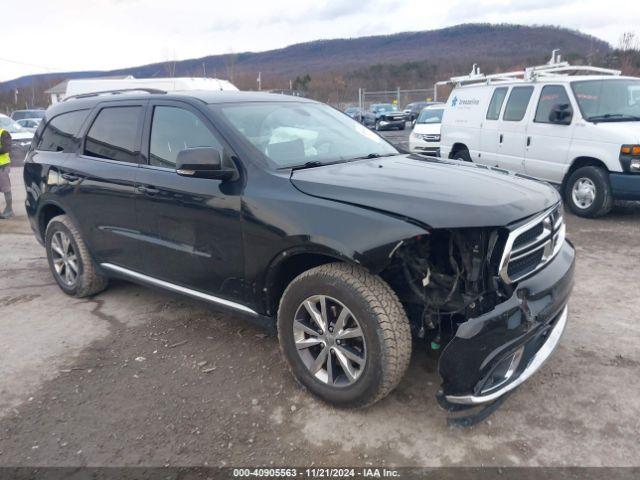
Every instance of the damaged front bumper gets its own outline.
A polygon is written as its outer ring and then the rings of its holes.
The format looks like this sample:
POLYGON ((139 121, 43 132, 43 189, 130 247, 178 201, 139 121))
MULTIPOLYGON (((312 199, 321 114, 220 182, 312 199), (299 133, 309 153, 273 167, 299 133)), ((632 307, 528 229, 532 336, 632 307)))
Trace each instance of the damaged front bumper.
POLYGON ((568 313, 567 303, 573 284, 575 253, 573 246, 566 241, 557 256, 535 275, 519 283, 511 297, 486 314, 470 319, 459 326, 454 337, 443 350, 439 363, 439 372, 443 380, 442 389, 438 394, 439 404, 451 411, 457 411, 479 406, 491 407, 498 404, 505 396, 531 377, 554 351, 566 326, 568 313))

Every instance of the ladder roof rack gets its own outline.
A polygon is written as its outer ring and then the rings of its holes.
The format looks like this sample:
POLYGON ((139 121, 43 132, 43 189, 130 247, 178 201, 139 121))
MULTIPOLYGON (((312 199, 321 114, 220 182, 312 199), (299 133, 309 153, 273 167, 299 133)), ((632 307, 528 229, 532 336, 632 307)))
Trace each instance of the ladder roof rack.
POLYGON ((477 64, 474 64, 471 71, 468 75, 452 77, 449 80, 437 82, 436 85, 454 85, 459 86, 471 84, 476 84, 519 80, 526 81, 534 81, 540 78, 548 78, 556 76, 565 76, 573 73, 592 74, 597 74, 617 76, 621 74, 621 70, 616 70, 598 67, 579 65, 572 65, 566 61, 562 61, 561 57, 559 53, 559 49, 554 49, 548 63, 538 66, 528 67, 523 70, 486 75, 481 72, 477 64))

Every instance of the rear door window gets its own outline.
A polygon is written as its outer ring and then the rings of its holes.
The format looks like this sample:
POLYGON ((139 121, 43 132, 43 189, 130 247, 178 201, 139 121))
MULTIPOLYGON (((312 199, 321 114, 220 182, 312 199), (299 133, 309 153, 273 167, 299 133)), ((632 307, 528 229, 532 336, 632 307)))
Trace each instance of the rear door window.
POLYGON ((554 108, 562 108, 570 112, 572 111, 569 98, 564 87, 560 85, 547 85, 542 89, 538 103, 536 112, 534 122, 539 123, 553 123, 550 118, 550 114, 554 108))
POLYGON ((84 154, 93 157, 131 163, 137 163, 139 158, 139 137, 143 108, 139 106, 116 106, 103 108, 98 115, 87 134, 85 143, 84 154))
POLYGON ((503 116, 503 121, 521 121, 525 116, 529 102, 533 92, 533 86, 528 86, 526 87, 516 87, 512 88, 509 98, 507 102, 503 116))
POLYGON ((487 112, 486 117, 487 120, 498 120, 502 106, 506 97, 508 89, 507 87, 501 87, 495 89, 492 96, 487 112))
POLYGON ((36 149, 42 151, 65 152, 75 152, 80 143, 77 135, 81 127, 88 115, 89 110, 80 110, 61 114, 53 118, 45 127, 38 141, 36 149))

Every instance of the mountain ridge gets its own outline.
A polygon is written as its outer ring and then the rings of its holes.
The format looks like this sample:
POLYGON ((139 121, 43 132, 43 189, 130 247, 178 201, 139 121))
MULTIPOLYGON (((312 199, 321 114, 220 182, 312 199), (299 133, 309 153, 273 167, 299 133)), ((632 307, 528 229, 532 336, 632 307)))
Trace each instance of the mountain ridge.
POLYGON ((202 76, 205 70, 208 76, 228 77, 249 76, 254 84, 258 71, 268 77, 284 79, 307 73, 311 74, 354 71, 376 64, 397 64, 406 62, 427 61, 433 64, 449 64, 458 68, 476 63, 487 63, 492 67, 510 66, 549 55, 552 49, 559 48, 566 55, 587 58, 607 53, 612 49, 607 42, 577 31, 551 26, 527 26, 511 24, 483 24, 464 24, 441 29, 347 38, 325 39, 299 43, 268 51, 210 55, 203 57, 141 65, 116 69, 61 72, 29 75, 0 83, 0 91, 26 87, 36 83, 47 83, 67 78, 86 78, 129 74, 138 77, 181 76, 202 76))

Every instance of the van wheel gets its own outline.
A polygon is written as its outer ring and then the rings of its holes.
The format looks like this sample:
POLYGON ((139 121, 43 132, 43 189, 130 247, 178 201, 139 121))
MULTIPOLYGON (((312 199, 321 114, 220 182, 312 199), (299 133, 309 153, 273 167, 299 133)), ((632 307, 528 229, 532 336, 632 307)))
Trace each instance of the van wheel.
POLYGON ((452 158, 456 160, 468 162, 472 162, 472 160, 469 151, 466 149, 456 151, 453 155, 452 158))
POLYGON ((55 216, 48 224, 45 233, 45 245, 49 266, 54 278, 62 290, 69 295, 80 298, 97 294, 107 287, 108 279, 96 272, 95 266, 86 246, 77 228, 67 215, 55 216))
POLYGON ((566 183, 564 195, 566 202, 573 213, 579 216, 589 218, 593 218, 605 215, 610 211, 613 205, 613 199, 608 174, 605 170, 599 167, 590 166, 580 168, 573 172, 566 183))
POLYGON ((409 364, 412 344, 409 322, 405 312, 396 295, 382 279, 369 273, 361 267, 340 263, 321 265, 303 273, 294 279, 283 293, 278 312, 278 333, 281 349, 295 378, 305 387, 321 399, 340 407, 361 407, 373 404, 391 392, 402 378, 409 364))

